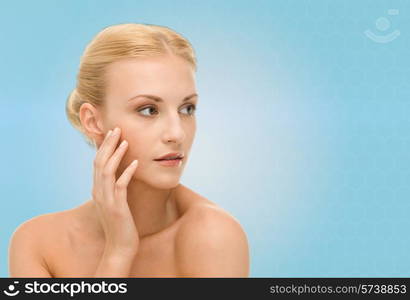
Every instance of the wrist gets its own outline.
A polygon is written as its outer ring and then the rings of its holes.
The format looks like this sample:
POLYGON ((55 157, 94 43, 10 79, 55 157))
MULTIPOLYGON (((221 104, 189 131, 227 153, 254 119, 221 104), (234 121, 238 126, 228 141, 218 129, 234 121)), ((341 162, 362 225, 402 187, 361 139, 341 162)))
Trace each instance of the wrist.
POLYGON ((138 249, 134 248, 125 248, 127 249, 110 246, 106 246, 104 250, 104 256, 115 260, 120 260, 134 258, 138 251, 138 249))

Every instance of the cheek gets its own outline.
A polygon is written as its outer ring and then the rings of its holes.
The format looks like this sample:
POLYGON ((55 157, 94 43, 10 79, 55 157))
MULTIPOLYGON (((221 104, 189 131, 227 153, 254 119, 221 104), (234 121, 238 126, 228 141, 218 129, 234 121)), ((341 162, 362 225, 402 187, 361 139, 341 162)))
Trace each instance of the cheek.
POLYGON ((125 156, 130 162, 134 159, 139 159, 142 161, 141 162, 154 158, 155 153, 152 152, 153 147, 151 142, 146 136, 140 135, 132 135, 134 136, 130 136, 127 140, 128 144, 128 148, 125 154, 125 156))
POLYGON ((193 141, 195 137, 196 132, 196 128, 195 123, 193 126, 188 129, 186 133, 187 133, 187 136, 186 136, 188 144, 192 144, 193 141))

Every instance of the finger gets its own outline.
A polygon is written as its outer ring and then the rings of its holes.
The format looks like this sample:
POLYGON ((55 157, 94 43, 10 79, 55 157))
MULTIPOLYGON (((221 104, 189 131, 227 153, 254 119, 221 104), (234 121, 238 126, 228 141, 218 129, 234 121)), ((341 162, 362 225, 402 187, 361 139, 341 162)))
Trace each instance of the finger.
POLYGON ((103 141, 98 149, 97 148, 97 147, 95 148, 97 149, 96 154, 94 162, 96 162, 96 158, 97 159, 100 152, 101 148, 105 143, 109 137, 112 133, 112 130, 109 130, 106 134, 103 141))
POLYGON ((100 166, 99 165, 99 159, 98 161, 100 151, 103 146, 106 142, 112 133, 112 130, 109 130, 105 136, 105 137, 102 143, 99 148, 100 149, 97 149, 96 155, 94 160, 93 177, 93 182, 96 183, 96 178, 97 180, 96 173, 97 175, 97 170, 100 166))
POLYGON ((106 134, 103 141, 98 149, 97 148, 97 153, 99 153, 101 148, 102 148, 102 147, 106 142, 111 135, 112 134, 112 130, 109 130, 106 134))
POLYGON ((102 178, 105 191, 106 195, 114 195, 114 188, 115 176, 117 172, 118 167, 127 149, 128 144, 126 140, 124 140, 109 159, 106 164, 103 171, 106 176, 102 178), (109 177, 108 174, 109 174, 111 175, 109 177))
POLYGON ((107 140, 101 148, 98 154, 96 159, 98 167, 97 170, 97 176, 104 176, 106 175, 111 176, 111 174, 108 174, 98 173, 103 171, 108 160, 112 155, 115 150, 116 146, 117 146, 120 135, 120 128, 116 127, 110 136, 109 136, 107 140))
POLYGON ((127 199, 127 187, 138 165, 138 160, 134 160, 124 171, 117 181, 115 185, 115 192, 116 198, 121 200, 122 201, 126 201, 127 199))
POLYGON ((116 174, 116 172, 122 158, 128 147, 128 142, 125 140, 123 140, 112 156, 109 159, 106 164, 104 169, 107 173, 116 174))

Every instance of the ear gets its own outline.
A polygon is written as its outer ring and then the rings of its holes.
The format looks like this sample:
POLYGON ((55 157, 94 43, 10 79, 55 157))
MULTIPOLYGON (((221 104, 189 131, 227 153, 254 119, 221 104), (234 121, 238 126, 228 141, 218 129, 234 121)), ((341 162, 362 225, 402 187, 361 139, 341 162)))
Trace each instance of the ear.
POLYGON ((80 108, 79 113, 79 117, 86 135, 96 144, 96 148, 100 148, 99 147, 104 139, 105 135, 104 131, 104 127, 101 119, 101 115, 97 108, 95 108, 92 104, 88 103, 83 103, 80 108))

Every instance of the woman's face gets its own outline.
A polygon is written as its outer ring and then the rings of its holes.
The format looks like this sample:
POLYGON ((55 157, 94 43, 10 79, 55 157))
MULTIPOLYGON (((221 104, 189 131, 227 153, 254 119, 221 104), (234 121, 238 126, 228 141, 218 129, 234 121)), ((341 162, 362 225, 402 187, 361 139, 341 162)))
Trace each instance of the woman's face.
POLYGON ((166 189, 177 185, 188 158, 196 130, 195 107, 198 101, 195 84, 195 73, 189 63, 176 56, 158 56, 158 57, 126 59, 110 64, 106 72, 107 84, 105 105, 102 109, 103 122, 105 130, 114 129, 117 125, 121 130, 120 142, 125 139, 128 143, 128 148, 117 171, 117 179, 134 159, 138 159, 138 166, 133 178, 140 180, 157 187, 166 189), (177 167, 167 167, 153 160, 172 152, 180 152, 185 156, 177 167), (150 95, 163 99, 158 101, 140 95, 150 95))

